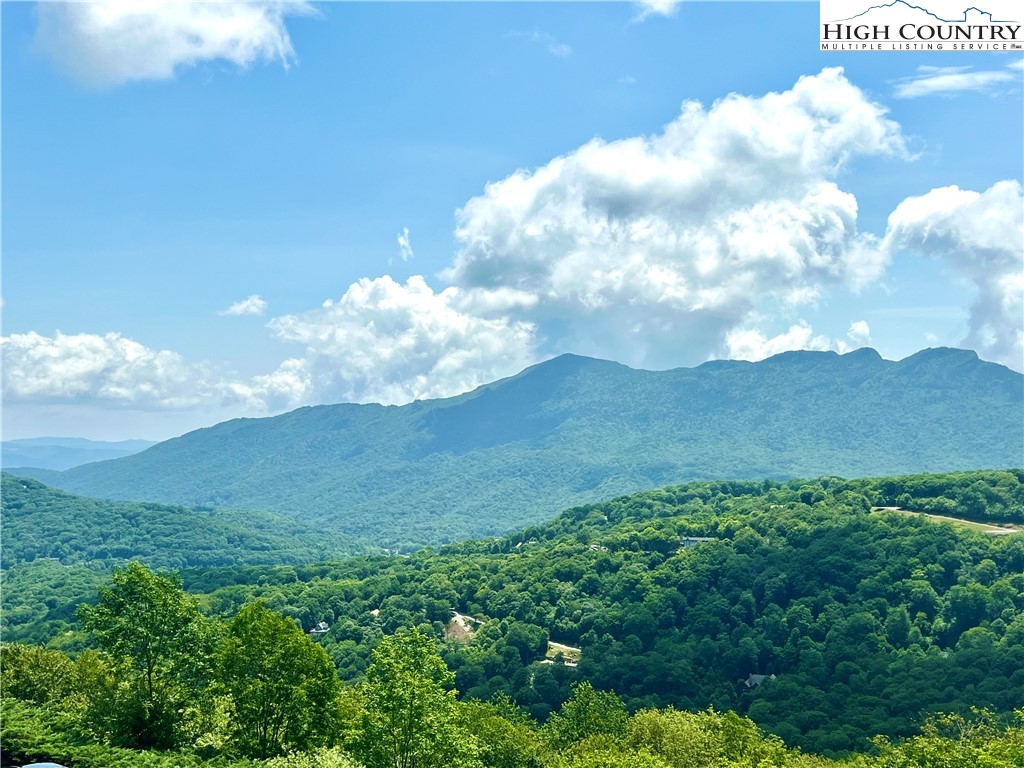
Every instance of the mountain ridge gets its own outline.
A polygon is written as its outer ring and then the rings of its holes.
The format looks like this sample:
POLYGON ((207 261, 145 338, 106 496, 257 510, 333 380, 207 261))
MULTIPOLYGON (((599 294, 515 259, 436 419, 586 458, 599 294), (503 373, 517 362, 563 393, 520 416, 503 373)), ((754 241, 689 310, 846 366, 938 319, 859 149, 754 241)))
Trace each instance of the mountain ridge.
POLYGON ((87 463, 123 457, 155 445, 156 441, 141 440, 99 441, 82 438, 45 436, 41 437, 6 440, 0 443, 1 463, 4 469, 19 467, 30 467, 49 470, 60 471, 87 463))
POLYGON ((133 456, 46 475, 45 481, 63 489, 94 496, 184 504, 207 504, 276 510, 303 521, 402 548, 499 533, 546 519, 565 507, 667 484, 718 477, 784 479, 825 474, 861 476, 1019 465, 1024 441, 1024 377, 1003 366, 982 361, 971 351, 937 347, 893 362, 866 348, 842 355, 832 352, 786 352, 759 362, 714 361, 692 368, 646 371, 578 355, 563 355, 453 398, 419 401, 401 406, 343 404, 306 407, 274 417, 231 420, 166 441, 133 456))

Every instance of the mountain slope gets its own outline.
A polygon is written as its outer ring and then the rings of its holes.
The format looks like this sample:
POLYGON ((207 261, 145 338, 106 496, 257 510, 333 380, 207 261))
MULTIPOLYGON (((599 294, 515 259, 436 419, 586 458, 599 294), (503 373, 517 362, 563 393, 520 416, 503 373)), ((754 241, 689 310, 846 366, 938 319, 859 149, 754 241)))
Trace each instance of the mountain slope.
POLYGON ((972 351, 929 349, 898 362, 886 361, 871 349, 849 353, 790 352, 756 363, 717 360, 695 368, 656 372, 633 370, 615 363, 565 355, 459 397, 394 406, 346 404, 305 408, 272 418, 234 420, 167 441, 131 457, 75 468, 47 478, 55 486, 95 496, 276 510, 328 528, 403 547, 502 532, 548 518, 567 506, 656 486, 702 478, 787 478, 826 474, 858 476, 1019 465, 1024 441, 1024 377, 1004 367, 980 361, 972 351))
POLYGON ((3 522, 1 567, 5 570, 42 559, 55 559, 63 565, 85 564, 110 566, 136 559, 158 568, 173 568, 260 564, 305 563, 367 551, 366 547, 343 536, 330 536, 276 513, 188 508, 151 503, 109 502, 70 494, 5 472, 0 477, 3 522))

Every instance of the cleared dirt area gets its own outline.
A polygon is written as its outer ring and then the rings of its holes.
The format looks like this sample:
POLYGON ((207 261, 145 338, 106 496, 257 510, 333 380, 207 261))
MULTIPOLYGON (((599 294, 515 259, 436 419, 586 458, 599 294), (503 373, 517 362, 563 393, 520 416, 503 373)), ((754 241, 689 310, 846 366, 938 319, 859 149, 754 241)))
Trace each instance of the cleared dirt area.
POLYGON ((967 520, 960 518, 902 509, 898 507, 873 507, 872 511, 882 511, 895 512, 906 515, 919 515, 938 522, 946 522, 977 530, 993 535, 1010 535, 1024 531, 1024 526, 1010 523, 986 523, 967 520))
POLYGON ((550 641, 548 642, 547 657, 552 659, 560 653, 566 660, 578 661, 582 654, 581 649, 550 641))

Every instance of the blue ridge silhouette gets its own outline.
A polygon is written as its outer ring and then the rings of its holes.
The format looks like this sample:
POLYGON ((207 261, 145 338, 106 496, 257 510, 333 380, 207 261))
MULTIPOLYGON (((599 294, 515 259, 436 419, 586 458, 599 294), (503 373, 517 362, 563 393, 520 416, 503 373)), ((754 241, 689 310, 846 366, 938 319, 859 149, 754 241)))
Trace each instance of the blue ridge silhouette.
POLYGON ((993 19, 991 13, 973 5, 963 10, 963 19, 945 19, 930 11, 926 8, 906 2, 906 0, 893 0, 893 2, 872 6, 858 14, 844 19, 840 19, 830 23, 849 21, 861 17, 874 10, 885 8, 890 8, 897 5, 902 5, 912 9, 921 11, 939 21, 946 23, 963 23, 967 21, 967 15, 969 11, 973 10, 989 17, 989 21, 993 23, 1005 23, 1013 21, 1008 19, 993 19))

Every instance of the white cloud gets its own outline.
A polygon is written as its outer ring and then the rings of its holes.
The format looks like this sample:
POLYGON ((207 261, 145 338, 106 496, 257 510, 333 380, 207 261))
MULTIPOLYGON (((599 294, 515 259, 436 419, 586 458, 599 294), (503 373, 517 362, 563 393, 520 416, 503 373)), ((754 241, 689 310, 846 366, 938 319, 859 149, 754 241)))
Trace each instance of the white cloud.
POLYGON ((568 45, 557 40, 554 36, 549 33, 534 29, 528 32, 514 31, 509 33, 508 37, 527 40, 544 46, 545 50, 551 55, 560 58, 567 58, 572 55, 573 49, 568 45))
POLYGON ((987 91, 997 84, 1020 80, 1018 76, 1004 70, 989 70, 975 71, 971 66, 955 66, 947 67, 919 66, 917 75, 898 80, 895 85, 894 94, 897 98, 914 98, 933 95, 947 95, 967 91, 974 92, 987 91))
POLYGON ((117 333, 68 335, 57 332, 52 338, 32 332, 12 335, 3 338, 3 391, 5 399, 16 401, 42 401, 97 400, 112 404, 159 408, 189 408, 221 398, 221 390, 215 377, 205 367, 188 364, 176 352, 154 350, 117 333))
POLYGON ((486 318, 464 311, 459 289, 449 288, 436 294, 421 276, 413 276, 403 285, 387 277, 364 279, 350 286, 341 299, 304 314, 275 318, 268 325, 280 340, 305 345, 301 375, 298 364, 293 364, 292 377, 305 381, 306 394, 319 400, 342 400, 359 402, 404 403, 416 399, 450 396, 516 372, 535 361, 532 324, 500 317, 486 318))
POLYGON ((758 97, 731 95, 706 108, 695 102, 684 103, 680 115, 658 135, 605 142, 597 138, 533 171, 521 170, 491 185, 457 212, 456 236, 460 246, 453 265, 441 275, 464 291, 509 289, 533 298, 531 307, 513 315, 537 323, 540 335, 554 348, 613 357, 642 365, 678 364, 682 349, 697 360, 722 347, 727 332, 743 326, 755 308, 815 301, 823 287, 842 284, 857 290, 882 275, 887 258, 874 239, 856 232, 857 200, 832 181, 837 172, 856 155, 904 155, 900 128, 835 68, 800 79, 791 90, 758 97))
MULTIPOLYGON (((950 187, 906 200, 892 213, 884 240, 857 231, 857 200, 837 184, 837 175, 855 156, 906 156, 899 126, 834 68, 801 79, 789 90, 757 97, 732 94, 707 107, 690 101, 660 133, 608 142, 595 139, 531 171, 520 170, 490 185, 456 213, 458 251, 438 291, 417 275, 402 284, 388 276, 354 282, 339 299, 307 312, 272 319, 267 326, 279 341, 302 347, 270 373, 245 380, 222 375, 119 336, 13 335, 4 341, 4 392, 23 399, 95 399, 168 408, 221 402, 257 411, 328 401, 403 403, 414 399, 453 395, 509 374, 551 354, 570 350, 652 367, 693 363, 718 355, 754 360, 792 349, 844 350, 870 341, 870 329, 863 319, 851 324, 844 340, 818 334, 797 314, 837 290, 861 290, 880 278, 891 256, 911 249, 942 258, 973 281, 978 290, 968 343, 1003 360, 1020 353, 1022 260, 1021 190, 1018 182, 1001 182, 982 194, 950 187)), ((398 248, 413 255, 408 229, 403 227, 398 248)), ((263 300, 253 295, 235 307, 263 300)))
POLYGON ((278 411, 304 404, 309 404, 314 393, 314 386, 308 361, 301 358, 288 358, 273 373, 254 377, 248 382, 228 382, 224 386, 233 398, 255 411, 278 411))
POLYGON ((869 343, 871 339, 871 333, 870 328, 867 322, 862 320, 852 322, 847 332, 847 336, 856 346, 862 346, 869 343))
POLYGON ((217 314, 227 316, 263 315, 267 308, 267 302, 257 294, 253 294, 245 299, 235 303, 217 314))
POLYGON ((9 403, 78 403, 153 411, 242 406, 247 412, 279 411, 305 404, 339 401, 399 404, 418 399, 452 396, 521 370, 537 360, 532 324, 500 317, 502 311, 530 300, 511 291, 477 292, 468 297, 453 287, 436 294, 419 275, 401 284, 387 276, 353 283, 338 301, 326 301, 321 308, 302 314, 275 318, 267 325, 279 340, 304 345, 303 355, 288 358, 271 373, 244 380, 217 371, 205 364, 189 364, 177 352, 153 350, 118 333, 44 336, 34 332, 3 337, 3 396, 9 403))
POLYGON ((411 244, 409 229, 407 227, 403 227, 402 231, 397 237, 397 242, 399 246, 401 260, 405 263, 414 257, 414 253, 411 244))
POLYGON ((1020 182, 1008 180, 999 182, 981 193, 952 186, 934 189, 922 196, 906 198, 890 215, 884 246, 889 251, 914 251, 939 258, 970 280, 976 290, 976 298, 970 309, 969 332, 963 343, 987 356, 1020 370, 1024 367, 1024 204, 1020 182))
POLYGON ((756 328, 739 328, 729 331, 726 337, 727 356, 732 359, 758 361, 786 351, 799 350, 808 350, 823 351, 831 349, 834 345, 826 336, 814 334, 813 328, 803 321, 792 326, 786 331, 773 337, 769 338, 756 328))
POLYGON ((675 15, 678 10, 681 0, 640 0, 634 3, 635 13, 633 20, 636 22, 641 22, 652 16, 670 17, 675 15))
POLYGON ((159 80, 172 78, 180 68, 222 59, 244 69, 258 61, 279 60, 286 68, 296 57, 285 23, 287 16, 313 13, 309 3, 272 0, 223 0, 219 2, 178 2, 172 0, 95 0, 90 2, 39 2, 38 7, 37 45, 73 76, 86 84, 99 87, 112 86, 136 80, 159 80))

